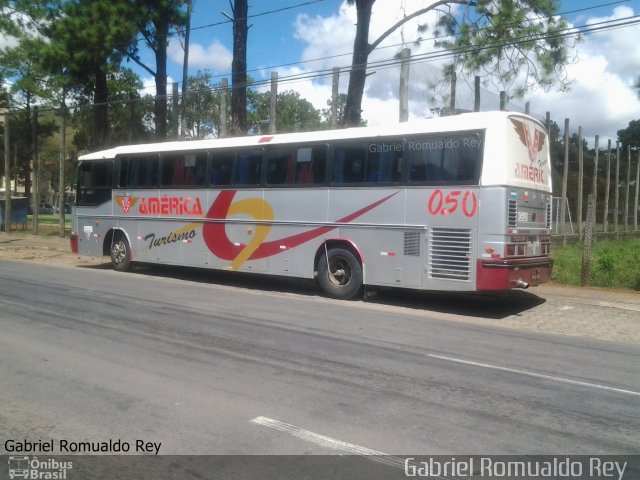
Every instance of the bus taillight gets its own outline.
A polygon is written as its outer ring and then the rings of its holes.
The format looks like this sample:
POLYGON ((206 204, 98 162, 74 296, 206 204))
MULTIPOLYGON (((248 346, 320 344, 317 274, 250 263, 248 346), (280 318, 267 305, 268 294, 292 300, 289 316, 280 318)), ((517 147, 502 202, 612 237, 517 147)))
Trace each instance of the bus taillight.
POLYGON ((78 234, 76 232, 72 232, 70 237, 70 241, 71 251, 76 254, 80 253, 79 252, 78 238, 78 234))

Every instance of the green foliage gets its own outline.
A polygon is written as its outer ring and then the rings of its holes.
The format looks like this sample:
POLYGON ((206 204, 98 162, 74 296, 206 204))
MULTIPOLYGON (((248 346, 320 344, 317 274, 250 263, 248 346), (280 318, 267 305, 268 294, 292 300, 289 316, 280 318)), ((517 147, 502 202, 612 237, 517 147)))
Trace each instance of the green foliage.
POLYGON ((626 153, 627 146, 629 146, 633 149, 637 149, 640 145, 640 120, 632 120, 625 129, 618 130, 617 135, 622 147, 622 151, 626 153))
POLYGON ((484 83, 493 83, 500 91, 506 91, 509 97, 521 98, 529 90, 536 87, 547 89, 557 85, 563 90, 568 87, 564 66, 569 62, 567 40, 561 35, 568 27, 567 21, 557 15, 559 2, 555 0, 479 0, 474 11, 465 8, 463 18, 449 18, 444 24, 446 35, 457 34, 454 40, 446 39, 438 44, 454 52, 454 65, 465 73, 484 77, 484 83))
MULTIPOLYGON (((591 278, 590 285, 596 287, 607 288, 640 290, 640 244, 640 238, 625 238, 614 240, 600 240, 594 243, 592 250, 591 271, 591 278)), ((552 280, 557 283, 573 285, 580 285, 582 262, 583 245, 569 245, 565 247, 555 247, 553 251, 554 265, 552 280)))
MULTIPOLYGON (((304 131, 319 130, 321 123, 320 112, 314 108, 312 104, 306 100, 300 97, 299 93, 292 90, 288 90, 277 94, 276 124, 278 133, 300 132, 304 131)), ((270 101, 271 97, 270 92, 257 93, 253 91, 248 91, 248 108, 249 112, 248 119, 249 128, 256 132, 265 131, 268 127, 268 123, 270 111, 270 101)))

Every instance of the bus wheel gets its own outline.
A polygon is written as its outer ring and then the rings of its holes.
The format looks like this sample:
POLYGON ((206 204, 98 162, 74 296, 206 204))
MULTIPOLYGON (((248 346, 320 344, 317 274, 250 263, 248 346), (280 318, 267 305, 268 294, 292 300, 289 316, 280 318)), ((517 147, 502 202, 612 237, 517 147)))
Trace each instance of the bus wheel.
POLYGON ((363 285, 363 278, 362 267, 359 261, 351 251, 341 248, 331 248, 325 253, 321 255, 318 266, 319 282, 322 289, 327 296, 339 299, 351 299, 357 295, 361 290, 363 285))
POLYGON ((129 244, 124 234, 120 233, 116 233, 112 242, 111 249, 111 259, 113 268, 118 271, 128 271, 131 266, 131 256, 129 244))

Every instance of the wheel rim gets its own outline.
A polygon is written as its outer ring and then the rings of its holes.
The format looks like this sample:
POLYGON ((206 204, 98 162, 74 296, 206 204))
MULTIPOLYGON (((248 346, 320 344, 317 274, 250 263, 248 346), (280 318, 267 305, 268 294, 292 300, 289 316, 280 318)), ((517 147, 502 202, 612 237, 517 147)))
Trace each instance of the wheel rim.
POLYGON ((345 287, 351 282, 352 276, 352 270, 350 262, 342 256, 337 256, 330 259, 329 266, 328 279, 331 284, 336 287, 345 287))
POLYGON ((120 241, 115 242, 112 249, 112 257, 115 264, 122 264, 126 259, 127 251, 126 246, 122 240, 118 240, 120 241))

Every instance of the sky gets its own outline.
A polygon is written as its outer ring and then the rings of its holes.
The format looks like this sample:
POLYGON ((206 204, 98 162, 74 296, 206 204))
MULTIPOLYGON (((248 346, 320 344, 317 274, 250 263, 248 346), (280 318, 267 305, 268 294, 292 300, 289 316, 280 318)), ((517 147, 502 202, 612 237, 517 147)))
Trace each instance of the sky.
MULTIPOLYGON (((355 29, 355 9, 342 0, 252 0, 249 5, 248 72, 256 81, 267 81, 274 70, 282 81, 278 91, 295 90, 319 109, 325 108, 331 93, 331 77, 292 80, 288 77, 341 67, 340 92, 346 93, 355 29)), ((599 135, 601 147, 609 138, 615 143, 617 130, 627 127, 629 122, 640 117, 640 100, 631 87, 640 76, 640 24, 584 35, 571 52, 573 61, 566 69, 571 89, 565 92, 539 89, 528 92, 524 98, 511 101, 507 108, 524 112, 525 102, 529 102, 531 114, 542 119, 549 110, 552 119, 563 128, 565 118, 569 118, 572 132, 582 125, 586 139, 592 142, 595 135, 599 135)), ((230 74, 232 55, 232 28, 224 13, 230 14, 230 2, 221 0, 194 0, 189 66, 190 75, 207 68, 217 81, 230 74)), ((399 67, 379 67, 367 80, 362 115, 372 126, 399 122, 399 67)), ((640 15, 640 0, 562 0, 560 11, 574 27, 640 15)), ((442 105, 429 87, 441 79, 442 61, 432 60, 412 63, 410 69, 409 121, 432 116, 432 109, 442 105)), ((439 14, 431 13, 411 22, 388 38, 370 57, 370 62, 391 59, 405 46, 411 48, 413 57, 434 51, 433 42, 427 40, 417 44, 417 25, 433 22, 439 14)), ((430 4, 434 0, 375 0, 370 35, 370 42, 407 13, 430 4)), ((169 81, 182 81, 183 48, 175 38, 169 43, 169 81)), ((456 101, 459 108, 473 109, 473 80, 459 79, 456 101)), ((499 109, 499 87, 487 85, 481 89, 481 110, 499 109)), ((143 72, 139 72, 150 90, 154 82, 143 72)))

